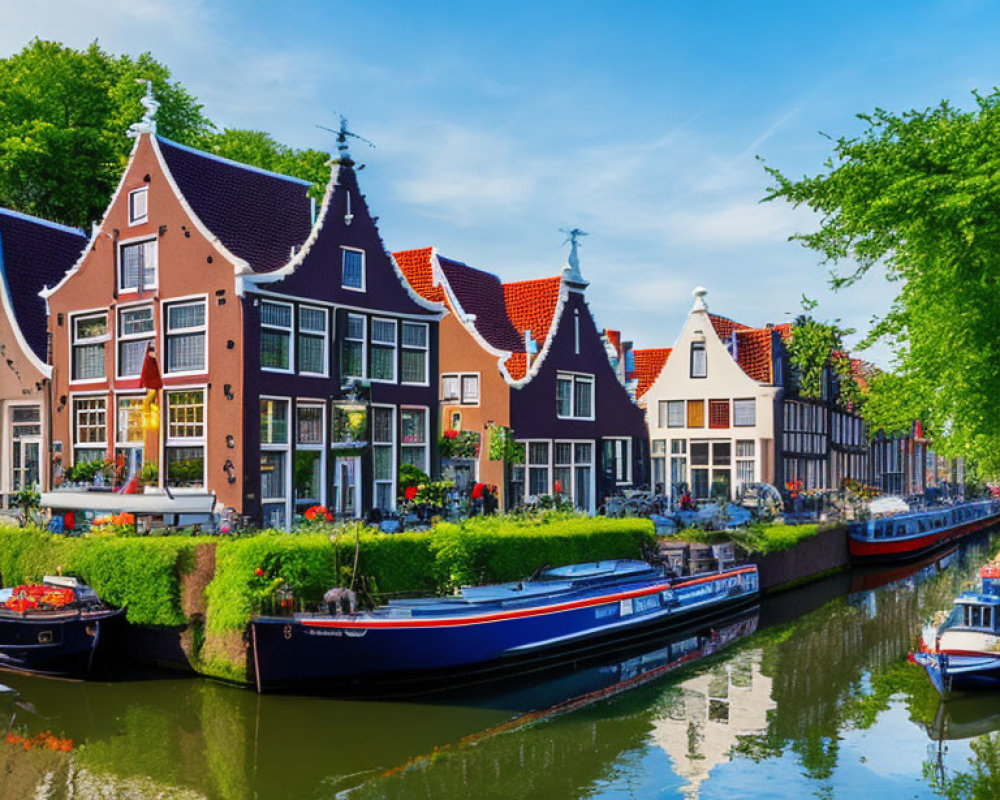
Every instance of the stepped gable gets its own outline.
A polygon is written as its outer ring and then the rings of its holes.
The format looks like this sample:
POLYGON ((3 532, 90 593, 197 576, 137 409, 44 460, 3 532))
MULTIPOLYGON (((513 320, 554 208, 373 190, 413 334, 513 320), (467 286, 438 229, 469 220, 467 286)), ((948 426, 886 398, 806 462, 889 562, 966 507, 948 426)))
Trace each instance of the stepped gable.
POLYGON ((541 350, 550 331, 562 288, 562 276, 503 284, 503 289, 507 314, 521 340, 521 353, 515 353, 507 362, 508 373, 516 380, 523 378, 527 373, 527 361, 523 341, 525 332, 530 331, 533 339, 541 350))
POLYGON ((464 312, 475 316, 474 325, 481 336, 493 347, 505 351, 516 352, 524 350, 523 338, 508 315, 504 286, 496 275, 447 258, 439 258, 439 263, 450 288, 464 312))
POLYGON ((632 351, 635 362, 635 371, 629 377, 637 380, 636 395, 637 399, 641 399, 658 377, 672 352, 672 348, 651 348, 649 349, 636 349, 632 351))
POLYGON ((244 260, 256 272, 269 272, 287 264, 293 249, 303 245, 312 228, 311 205, 308 195, 309 182, 242 164, 157 137, 157 144, 178 189, 199 219, 223 244, 236 257, 244 260))
POLYGON ((22 334, 36 356, 44 362, 47 357, 47 321, 46 302, 38 293, 45 287, 57 285, 79 258, 89 240, 83 231, 19 213, 11 210, 0 208, 0 267, 16 320, 22 334))
POLYGON ((434 284, 433 267, 431 259, 434 248, 424 248, 397 252, 393 254, 397 264, 413 290, 426 300, 439 303, 445 301, 445 293, 442 287, 434 284))

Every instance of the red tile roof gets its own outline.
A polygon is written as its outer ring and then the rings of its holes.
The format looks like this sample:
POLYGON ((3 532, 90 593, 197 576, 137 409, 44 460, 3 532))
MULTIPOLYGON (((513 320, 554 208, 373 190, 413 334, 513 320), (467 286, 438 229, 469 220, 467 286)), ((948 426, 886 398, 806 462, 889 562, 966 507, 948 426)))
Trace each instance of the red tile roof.
POLYGON ((785 324, 770 326, 763 328, 753 328, 720 315, 708 314, 714 329, 724 344, 729 345, 735 332, 737 362, 747 375, 760 382, 769 384, 774 382, 773 365, 773 331, 776 330, 786 341, 791 335, 791 324, 785 324))
POLYGON ((728 318, 712 314, 708 314, 714 329, 719 337, 725 343, 729 343, 733 330, 745 330, 751 327, 737 322, 728 318))
POLYGON ((636 399, 641 399, 658 377, 672 352, 672 348, 653 348, 649 349, 636 349, 632 351, 635 363, 635 371, 631 377, 635 377, 638 382, 636 390, 636 399))
MULTIPOLYGON (((505 303, 509 319, 522 338, 525 332, 529 330, 540 351, 549 333, 558 303, 562 285, 561 275, 553 277, 503 284, 505 303)), ((507 365, 512 378, 521 379, 527 372, 526 358, 524 361, 510 358, 507 365)))
POLYGON ((425 299, 434 302, 444 302, 445 298, 442 286, 434 284, 431 258, 433 247, 395 252, 394 258, 413 290, 425 299))
POLYGON ((621 332, 617 330, 605 329, 603 332, 608 341, 618 354, 619 357, 622 357, 621 332))

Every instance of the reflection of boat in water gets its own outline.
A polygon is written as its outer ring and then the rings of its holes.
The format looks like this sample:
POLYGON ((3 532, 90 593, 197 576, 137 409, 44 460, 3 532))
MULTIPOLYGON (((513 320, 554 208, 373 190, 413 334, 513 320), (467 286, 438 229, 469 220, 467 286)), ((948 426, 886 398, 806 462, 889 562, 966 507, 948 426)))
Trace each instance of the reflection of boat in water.
POLYGON ((573 653, 593 651, 608 644, 676 626, 754 601, 759 590, 755 564, 683 577, 671 577, 664 568, 637 561, 609 561, 546 569, 536 578, 515 583, 465 588, 455 597, 394 601, 373 611, 343 616, 328 614, 298 614, 293 617, 257 617, 252 622, 253 660, 258 691, 286 688, 352 693, 361 688, 404 695, 430 683, 446 684, 473 679, 492 680, 495 675, 573 653))
POLYGON ((980 568, 980 585, 978 590, 965 591, 955 599, 952 611, 940 626, 925 629, 920 650, 911 654, 909 659, 925 668, 932 682, 941 693, 974 689, 1000 689, 1000 563, 990 563, 980 568))
POLYGON ((905 583, 915 586, 947 569, 956 559, 959 547, 955 545, 944 551, 933 553, 921 559, 899 566, 859 569, 854 571, 851 576, 850 594, 854 594, 905 583))
POLYGON ((961 695, 941 699, 934 720, 925 729, 929 737, 935 741, 963 740, 985 735, 1000 729, 1000 693, 980 693, 961 695))

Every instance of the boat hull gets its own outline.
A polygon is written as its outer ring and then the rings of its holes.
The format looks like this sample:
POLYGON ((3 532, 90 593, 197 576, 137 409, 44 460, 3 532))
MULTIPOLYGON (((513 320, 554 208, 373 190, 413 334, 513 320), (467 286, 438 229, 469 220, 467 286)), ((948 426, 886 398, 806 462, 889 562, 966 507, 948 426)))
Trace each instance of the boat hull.
POLYGON ((857 537, 852 534, 849 538, 849 551, 852 561, 870 563, 887 563, 917 558, 943 548, 966 536, 997 524, 1000 520, 1000 512, 986 517, 957 524, 949 527, 919 535, 879 539, 857 537))
POLYGON ((603 587, 581 597, 534 606, 488 608, 479 613, 448 617, 376 618, 372 615, 341 617, 310 615, 256 618, 251 624, 255 679, 258 691, 304 689, 352 693, 365 686, 405 692, 405 686, 466 680, 598 646, 614 639, 626 639, 654 629, 663 629, 756 600, 758 590, 757 567, 750 566, 682 579, 657 579, 615 587, 603 587))
POLYGON ((937 653, 919 652, 913 654, 912 660, 924 668, 933 684, 942 695, 953 692, 970 691, 1000 688, 1000 654, 983 652, 951 653, 937 653))
POLYGON ((76 613, 32 614, 0 614, 0 669, 59 677, 86 678, 93 670, 99 650, 106 644, 110 634, 123 618, 123 609, 108 609, 97 611, 76 613))

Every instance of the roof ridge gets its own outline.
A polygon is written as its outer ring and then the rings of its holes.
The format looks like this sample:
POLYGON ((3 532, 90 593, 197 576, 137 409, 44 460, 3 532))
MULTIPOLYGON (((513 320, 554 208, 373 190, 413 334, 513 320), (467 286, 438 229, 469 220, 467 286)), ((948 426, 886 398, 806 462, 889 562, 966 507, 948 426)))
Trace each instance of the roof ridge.
POLYGON ((88 238, 86 233, 81 229, 66 225, 5 207, 0 206, 0 214, 14 218, 42 225, 65 233, 76 234, 86 239, 88 238))
POLYGON ((202 156, 217 162, 263 175, 309 187, 312 186, 312 182, 292 176, 268 170, 218 155, 213 153, 180 143, 157 134, 156 138, 160 141, 189 153, 202 156))

